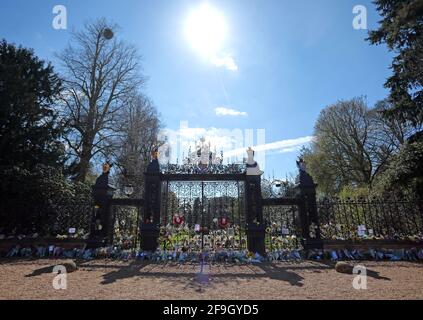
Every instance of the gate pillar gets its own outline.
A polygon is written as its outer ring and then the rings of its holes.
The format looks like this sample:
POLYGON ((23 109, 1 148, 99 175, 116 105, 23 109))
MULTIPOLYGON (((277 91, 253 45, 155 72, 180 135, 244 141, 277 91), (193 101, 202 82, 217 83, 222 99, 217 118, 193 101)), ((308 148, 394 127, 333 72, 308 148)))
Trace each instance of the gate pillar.
POLYGON ((263 216, 261 185, 261 176, 263 173, 260 169, 258 163, 254 161, 254 152, 250 147, 247 152, 248 156, 245 186, 245 206, 247 229, 247 243, 249 251, 255 253, 262 255, 266 255, 265 244, 265 228, 263 216))
POLYGON ((158 246, 158 241, 160 230, 161 187, 160 168, 158 160, 158 153, 156 149, 153 153, 153 159, 147 168, 145 175, 145 187, 144 208, 140 228, 141 250, 152 252, 157 250, 158 246))
POLYGON ((92 188, 92 193, 95 207, 90 227, 90 246, 95 247, 107 246, 113 244, 113 234, 114 218, 112 214, 112 207, 111 205, 115 189, 109 185, 109 181, 110 165, 106 162, 103 166, 103 171, 102 175, 98 177, 95 184, 92 188))
POLYGON ((315 249, 323 249, 323 243, 321 239, 319 218, 318 214, 316 196, 316 188, 317 186, 314 182, 312 177, 306 171, 304 162, 301 160, 297 163, 300 170, 297 182, 297 186, 299 202, 299 217, 304 250, 315 249))

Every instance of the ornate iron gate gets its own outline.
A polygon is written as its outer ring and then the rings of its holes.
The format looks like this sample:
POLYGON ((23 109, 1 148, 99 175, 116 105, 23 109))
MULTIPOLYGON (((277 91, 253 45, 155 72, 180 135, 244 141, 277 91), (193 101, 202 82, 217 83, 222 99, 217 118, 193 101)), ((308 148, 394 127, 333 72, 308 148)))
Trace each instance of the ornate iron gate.
POLYGON ((244 204, 244 181, 217 181, 201 180, 197 181, 164 179, 162 183, 160 234, 159 246, 170 251, 179 248, 184 248, 194 250, 209 249, 213 250, 228 249, 246 249, 246 244, 244 204))
MULTIPOLYGON (((111 208, 113 205, 143 207, 139 225, 140 246, 143 251, 156 251, 160 246, 167 250, 182 249, 223 249, 227 248, 244 249, 264 255, 268 251, 273 249, 274 243, 278 241, 279 235, 286 236, 293 233, 300 235, 301 243, 305 249, 322 248, 316 202, 316 187, 310 175, 300 168, 300 174, 295 187, 296 193, 295 197, 267 198, 263 200, 261 180, 261 172, 257 167, 257 163, 248 166, 231 165, 225 166, 221 164, 172 166, 167 171, 160 167, 156 151, 145 173, 145 190, 144 199, 113 199, 113 190, 108 183, 109 170, 105 171, 97 180, 92 192, 97 207, 91 227, 91 243, 98 246, 112 244, 115 225, 111 208), (266 247, 266 230, 269 241, 266 247), (272 213, 271 206, 276 206, 272 213), (270 212, 264 214, 263 210, 270 212)), ((254 152, 249 149, 249 157, 254 152)))

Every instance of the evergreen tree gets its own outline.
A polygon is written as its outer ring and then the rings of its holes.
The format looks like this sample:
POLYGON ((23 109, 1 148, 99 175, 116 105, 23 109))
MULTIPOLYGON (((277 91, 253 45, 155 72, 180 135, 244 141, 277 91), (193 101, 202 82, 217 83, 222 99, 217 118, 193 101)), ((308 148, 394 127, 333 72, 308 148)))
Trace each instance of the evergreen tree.
POLYGON ((57 114, 53 108, 55 102, 59 97, 61 90, 61 81, 54 71, 52 66, 42 61, 30 50, 15 46, 3 40, 0 43, 0 166, 19 166, 24 168, 31 169, 40 164, 57 167, 62 165, 64 149, 59 140, 63 129, 57 122, 57 114))
POLYGON ((422 88, 423 82, 423 0, 375 0, 377 8, 383 19, 378 30, 370 32, 369 40, 373 44, 386 43, 389 49, 397 54, 392 63, 393 74, 386 83, 386 87, 390 89, 390 103, 394 106, 384 113, 389 118, 399 118, 403 123, 410 122, 415 126, 415 132, 403 146, 391 165, 384 178, 384 188, 390 190, 398 190, 398 186, 411 190, 423 197, 423 178, 421 164, 423 160, 423 133, 422 129, 423 119, 423 92, 422 88))
POLYGON ((423 82, 423 1, 419 0, 376 0, 377 9, 383 18, 378 30, 371 31, 369 39, 372 44, 379 44, 384 43, 388 46, 389 50, 399 54, 394 59, 391 67, 393 71, 393 75, 387 80, 386 87, 390 89, 390 102, 395 106, 387 113, 393 115, 400 115, 403 121, 411 121, 416 126, 422 125, 423 117, 423 92, 422 88, 423 82))

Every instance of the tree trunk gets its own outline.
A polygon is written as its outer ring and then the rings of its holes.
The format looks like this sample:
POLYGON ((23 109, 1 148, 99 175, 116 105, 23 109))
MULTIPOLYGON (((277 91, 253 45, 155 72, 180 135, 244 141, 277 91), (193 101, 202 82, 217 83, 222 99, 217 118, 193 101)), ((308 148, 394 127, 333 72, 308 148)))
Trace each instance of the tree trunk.
POLYGON ((83 146, 83 150, 80 159, 78 172, 77 181, 81 182, 85 182, 89 171, 89 167, 91 158, 91 150, 90 146, 93 144, 85 143, 83 146))
POLYGON ((82 156, 80 160, 79 166, 79 170, 77 178, 77 181, 81 182, 85 182, 88 173, 89 165, 89 157, 85 156, 82 156))

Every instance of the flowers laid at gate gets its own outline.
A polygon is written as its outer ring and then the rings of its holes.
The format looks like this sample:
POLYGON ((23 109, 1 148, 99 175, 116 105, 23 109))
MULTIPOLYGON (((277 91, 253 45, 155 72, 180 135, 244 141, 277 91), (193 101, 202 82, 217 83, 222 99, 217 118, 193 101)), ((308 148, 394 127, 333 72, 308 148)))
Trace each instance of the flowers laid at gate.
POLYGON ((179 215, 180 214, 175 214, 173 218, 173 224, 176 226, 180 226, 184 224, 184 217, 179 215))
POLYGON ((218 220, 219 226, 220 228, 225 229, 229 227, 230 223, 229 219, 224 217, 218 220))
POLYGON ((317 237, 317 233, 318 227, 314 222, 312 223, 311 223, 309 227, 310 231, 309 230, 309 235, 311 239, 315 239, 317 237))
POLYGON ((188 248, 178 248, 175 250, 165 250, 159 249, 155 252, 137 252, 116 247, 110 247, 94 249, 70 249, 66 250, 60 247, 55 246, 26 248, 17 245, 10 250, 6 256, 10 258, 16 257, 29 258, 35 257, 40 258, 57 258, 72 259, 76 258, 85 260, 98 259, 133 260, 134 259, 156 263, 165 262, 172 262, 181 264, 190 263, 199 263, 203 260, 207 263, 226 263, 245 264, 269 262, 284 261, 296 261, 304 259, 319 260, 330 260, 334 261, 347 260, 362 260, 419 261, 423 261, 423 249, 401 249, 391 250, 383 249, 375 250, 371 249, 367 250, 346 250, 348 249, 330 251, 312 250, 306 256, 306 252, 299 250, 276 250, 267 252, 265 257, 258 254, 244 250, 214 250, 201 252, 189 250, 188 248))

